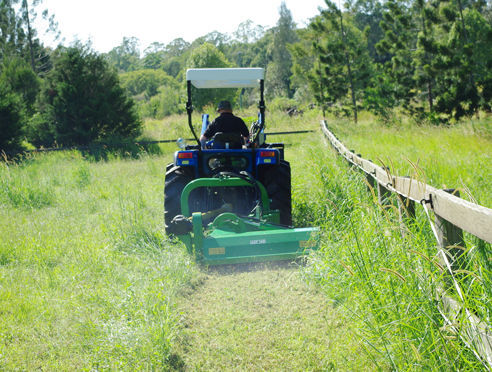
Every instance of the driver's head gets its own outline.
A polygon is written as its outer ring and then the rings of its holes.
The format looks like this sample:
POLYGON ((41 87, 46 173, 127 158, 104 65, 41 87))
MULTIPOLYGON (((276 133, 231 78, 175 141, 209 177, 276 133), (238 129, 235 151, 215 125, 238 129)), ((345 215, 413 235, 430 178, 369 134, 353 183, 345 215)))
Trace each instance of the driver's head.
POLYGON ((217 108, 217 112, 221 113, 222 112, 232 112, 232 106, 230 102, 226 100, 222 100, 224 101, 220 101, 217 108))

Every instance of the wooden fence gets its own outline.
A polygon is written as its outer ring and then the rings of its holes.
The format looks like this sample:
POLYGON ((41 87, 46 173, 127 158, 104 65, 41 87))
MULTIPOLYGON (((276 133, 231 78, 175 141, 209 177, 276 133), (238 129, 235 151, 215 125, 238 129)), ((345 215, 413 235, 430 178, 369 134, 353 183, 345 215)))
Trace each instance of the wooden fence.
POLYGON ((454 276, 456 270, 460 269, 463 263, 462 256, 464 244, 463 230, 487 242, 492 244, 492 209, 487 208, 461 199, 458 192, 452 189, 440 190, 426 184, 418 180, 405 177, 392 175, 389 169, 375 164, 345 147, 328 128, 326 122, 322 120, 321 127, 324 134, 336 151, 350 163, 365 173, 368 183, 377 191, 379 202, 386 205, 390 194, 396 194, 399 208, 401 222, 405 217, 415 217, 415 206, 418 202, 424 209, 427 215, 438 244, 438 256, 449 277, 458 299, 450 298, 444 294, 440 295, 441 307, 441 312, 447 324, 455 329, 465 343, 483 363, 489 371, 492 367, 492 331, 489 324, 482 321, 463 305, 464 301, 461 289, 454 276), (455 326, 460 313, 465 315, 468 324, 466 329, 457 330, 455 326), (430 216, 429 211, 434 213, 434 222, 430 216))

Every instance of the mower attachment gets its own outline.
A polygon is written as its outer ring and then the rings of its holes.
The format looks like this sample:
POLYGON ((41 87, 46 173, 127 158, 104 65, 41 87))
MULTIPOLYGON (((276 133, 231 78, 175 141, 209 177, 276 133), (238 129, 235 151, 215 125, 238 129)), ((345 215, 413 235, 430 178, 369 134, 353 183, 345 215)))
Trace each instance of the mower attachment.
POLYGON ((284 226, 278 224, 279 217, 277 210, 270 210, 269 200, 265 189, 261 183, 233 177, 225 178, 211 178, 197 179, 189 183, 184 189, 181 196, 181 210, 184 216, 191 220, 191 225, 187 233, 178 235, 178 238, 184 242, 189 252, 195 255, 198 261, 211 265, 293 259, 317 249, 319 228, 292 228, 284 226), (261 195, 261 207, 257 208, 256 214, 244 217, 227 211, 232 209, 226 204, 215 211, 189 213, 188 198, 192 190, 201 187, 235 187, 241 186, 248 187, 258 187, 261 195), (213 217, 213 222, 207 224, 203 222, 213 217))

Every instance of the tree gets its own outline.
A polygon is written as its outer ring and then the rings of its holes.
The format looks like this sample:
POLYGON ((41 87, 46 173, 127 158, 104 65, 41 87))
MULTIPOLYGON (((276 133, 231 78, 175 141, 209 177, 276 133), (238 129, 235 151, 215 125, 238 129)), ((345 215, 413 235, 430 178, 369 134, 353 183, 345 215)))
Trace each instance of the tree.
POLYGON ((118 71, 123 72, 133 71, 140 68, 140 60, 139 39, 135 37, 123 37, 123 41, 119 46, 114 48, 107 54, 107 58, 111 65, 112 65, 118 69, 118 71))
POLYGON ((367 41, 367 47, 369 54, 374 61, 379 63, 383 62, 390 57, 386 54, 380 55, 377 51, 375 45, 385 36, 380 26, 380 22, 382 21, 383 11, 383 6, 381 1, 377 0, 357 0, 353 2, 347 2, 347 6, 352 17, 355 28, 356 27, 365 34, 367 41))
POLYGON ((251 67, 262 67, 267 69, 268 64, 272 59, 272 55, 271 51, 274 40, 274 29, 273 28, 266 30, 265 34, 251 46, 252 52, 254 57, 251 62, 251 67))
POLYGON ((22 131, 23 111, 22 102, 19 96, 12 92, 7 82, 0 75, 0 153, 3 151, 9 152, 16 151, 20 148, 20 144, 22 136, 22 131))
MULTIPOLYGON (((49 70, 51 66, 48 53, 37 37, 37 30, 32 26, 37 17, 37 13, 36 9, 42 2, 42 0, 33 0, 30 2, 26 0, 2 0, 0 4, 0 59, 11 57, 20 57, 26 60, 31 66, 32 70, 39 74, 44 73, 49 70)), ((42 17, 48 24, 45 34, 50 33, 54 34, 56 40, 59 36, 56 23, 53 15, 50 16, 47 9, 42 10, 42 17)))
POLYGON ((54 59, 54 68, 47 76, 42 98, 42 112, 53 124, 54 140, 63 145, 85 145, 95 141, 114 136, 129 137, 134 137, 140 134, 141 128, 141 123, 135 111, 133 102, 126 94, 124 90, 120 85, 116 72, 110 68, 104 58, 85 47, 72 47, 59 50, 54 59))
POLYGON ((151 97, 149 101, 141 105, 141 112, 144 117, 149 117, 161 119, 162 118, 169 115, 183 113, 185 108, 181 97, 183 96, 178 86, 166 85, 159 87, 157 95, 151 97))
POLYGON ((429 114, 432 116, 434 109, 434 94, 433 90, 435 86, 436 70, 434 67, 434 57, 438 52, 436 45, 433 29, 433 24, 437 18, 436 9, 428 2, 424 0, 415 0, 415 6, 420 26, 420 31, 417 38, 417 47, 414 55, 414 59, 417 66, 414 77, 416 84, 420 91, 425 91, 427 98, 429 114))
POLYGON ((292 97, 293 93, 290 80, 292 64, 292 57, 288 49, 288 45, 295 43, 298 39, 295 30, 295 24, 290 11, 284 2, 282 2, 279 11, 280 16, 274 31, 272 49, 272 60, 267 66, 268 79, 267 90, 275 95, 292 97))
POLYGON ((40 81, 27 62, 19 57, 10 57, 5 59, 0 67, 0 149, 11 151, 15 151, 20 150, 20 143, 25 131, 25 122, 35 113, 35 102, 39 91, 40 81))
POLYGON ((144 93, 146 98, 150 98, 158 93, 158 88, 165 85, 178 89, 177 84, 174 79, 161 70, 144 69, 144 70, 133 71, 120 74, 119 79, 120 77, 121 84, 131 95, 136 96, 144 93))
POLYGON ((487 110, 491 109, 492 67, 492 57, 490 51, 492 47, 492 27, 475 8, 480 9, 481 3, 467 2, 460 0, 440 1, 438 26, 443 36, 438 44, 440 55, 436 63, 438 90, 438 96, 436 102, 436 108, 446 121, 452 118, 458 120, 464 116, 474 115, 480 108, 487 110))
POLYGON ((338 105, 330 106, 332 111, 339 109, 347 116, 351 110, 356 123, 358 119, 358 103, 363 97, 363 93, 370 77, 370 61, 367 49, 367 43, 362 33, 354 26, 349 18, 329 0, 325 0, 328 8, 322 11, 321 18, 313 23, 314 30, 325 35, 323 39, 315 42, 315 48, 319 56, 320 62, 319 71, 322 89, 318 98, 324 100, 328 99, 333 103, 338 102, 338 105))
POLYGON ((17 1, 7 0, 2 0, 0 3, 0 60, 2 60, 9 57, 22 55, 25 41, 25 34, 22 25, 22 21, 18 15, 14 6, 17 1))
POLYGON ((414 81, 415 67, 412 50, 416 50, 416 44, 417 40, 414 30, 419 28, 414 23, 414 17, 407 3, 394 0, 388 0, 385 5, 385 11, 383 14, 383 20, 380 25, 384 33, 384 37, 380 42, 376 44, 376 48, 379 54, 389 54, 392 58, 385 63, 385 68, 384 73, 390 76, 393 87, 393 94, 396 104, 400 105, 410 113, 419 105, 416 95, 416 91, 414 81))
POLYGON ((255 25, 250 19, 241 23, 233 34, 234 38, 229 43, 224 46, 223 51, 229 61, 231 61, 236 67, 258 67, 257 65, 253 66, 252 61, 257 57, 257 53, 255 50, 255 45, 265 32, 265 28, 259 25, 255 25))
POLYGON ((144 57, 142 62, 145 69, 158 69, 162 67, 162 64, 166 54, 165 50, 165 46, 163 43, 153 42, 150 46, 145 49, 144 53, 144 57))
POLYGON ((40 89, 40 80, 24 59, 18 58, 8 58, 4 60, 3 68, 0 68, 0 79, 9 87, 10 91, 18 95, 21 99, 23 108, 28 116, 34 114, 35 107, 34 107, 36 99, 40 89))
POLYGON ((166 55, 173 57, 178 57, 182 55, 190 48, 191 44, 187 42, 183 39, 181 38, 177 38, 172 41, 165 46, 165 49, 166 55))
MULTIPOLYGON (((187 62, 187 68, 221 68, 230 67, 230 63, 226 58, 222 52, 218 50, 215 46, 209 43, 205 43, 193 50, 187 62)), ((216 104, 221 100, 227 99, 233 102, 236 91, 235 89, 197 89, 192 86, 193 101, 193 105, 198 108, 201 108, 208 104, 216 104)))
POLYGON ((322 100, 318 100, 315 96, 320 90, 319 78, 320 74, 319 69, 319 56, 314 46, 319 43, 322 36, 319 32, 315 31, 312 25, 317 20, 313 20, 309 26, 304 29, 298 30, 299 42, 292 44, 289 48, 293 59, 291 83, 296 92, 294 98, 299 98, 302 100, 311 102, 314 98, 319 104, 322 100))
POLYGON ((260 39, 264 35, 265 31, 264 27, 260 25, 256 25, 253 21, 249 20, 243 21, 245 22, 240 23, 237 29, 233 34, 236 39, 240 42, 245 44, 249 43, 253 43, 260 39))
POLYGON ((406 111, 419 120, 426 119, 436 123, 448 122, 452 119, 458 120, 464 116, 471 116, 481 108, 490 110, 491 90, 492 83, 490 69, 492 62, 490 51, 492 47, 491 26, 480 13, 486 10, 485 1, 457 0, 424 0, 404 1, 388 0, 385 4, 386 9, 380 26, 385 32, 385 36, 376 46, 380 53, 390 53, 391 62, 386 64, 386 73, 391 79, 381 79, 394 87, 387 92, 392 91, 396 103, 402 105, 406 111))

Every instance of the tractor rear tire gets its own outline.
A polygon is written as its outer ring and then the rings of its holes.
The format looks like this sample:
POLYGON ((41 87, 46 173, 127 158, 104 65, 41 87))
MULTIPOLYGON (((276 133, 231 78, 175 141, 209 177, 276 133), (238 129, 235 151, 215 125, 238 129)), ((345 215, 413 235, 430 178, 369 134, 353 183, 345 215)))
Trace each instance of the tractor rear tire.
POLYGON ((266 189, 269 197, 271 201, 270 208, 275 210, 276 209, 280 211, 280 221, 281 225, 292 226, 291 188, 291 172, 290 165, 287 161, 281 160, 279 164, 275 166, 267 166, 260 169, 260 182, 262 182, 266 189))
POLYGON ((175 166, 168 169, 165 176, 164 199, 164 216, 166 233, 169 234, 168 228, 171 222, 174 217, 181 214, 181 194, 184 188, 193 178, 192 172, 186 168, 175 166))

